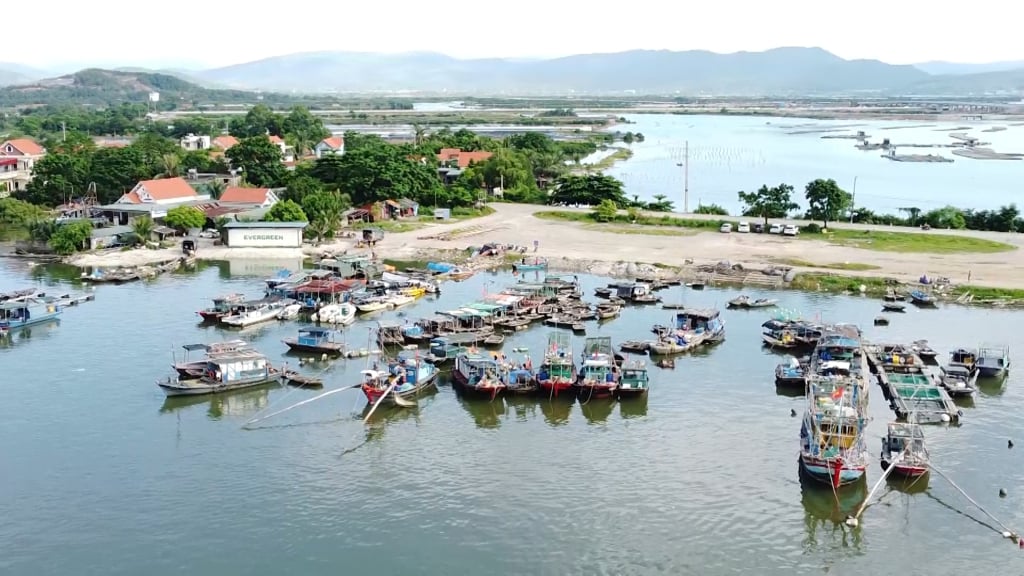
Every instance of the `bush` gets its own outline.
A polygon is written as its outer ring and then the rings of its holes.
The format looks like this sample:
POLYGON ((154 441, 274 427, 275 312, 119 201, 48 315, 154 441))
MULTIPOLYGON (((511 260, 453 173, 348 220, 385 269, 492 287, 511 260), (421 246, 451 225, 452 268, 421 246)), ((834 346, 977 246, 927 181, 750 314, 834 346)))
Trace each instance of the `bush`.
POLYGON ((816 223, 812 222, 800 228, 801 233, 810 234, 822 234, 822 228, 816 223))

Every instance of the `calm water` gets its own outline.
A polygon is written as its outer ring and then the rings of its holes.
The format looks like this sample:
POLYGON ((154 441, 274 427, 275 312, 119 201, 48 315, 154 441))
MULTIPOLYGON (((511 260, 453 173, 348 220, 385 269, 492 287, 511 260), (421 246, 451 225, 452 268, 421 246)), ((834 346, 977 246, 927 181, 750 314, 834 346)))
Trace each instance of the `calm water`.
MULTIPOLYGON (((889 574, 1020 573, 1023 555, 1016 548, 956 510, 971 511, 962 498, 936 474, 927 491, 909 494, 888 487, 855 530, 840 522, 866 496, 866 485, 839 492, 801 487, 796 460, 800 399, 776 394, 771 375, 780 357, 761 350, 758 333, 767 313, 725 311, 728 340, 705 354, 681 357, 674 372, 652 368, 653 385, 647 402, 574 404, 525 400, 468 403, 445 385, 413 410, 391 412, 366 427, 358 420, 365 404, 358 391, 346 391, 269 420, 257 431, 240 428, 259 411, 313 397, 317 392, 276 388, 207 399, 168 402, 153 382, 168 373, 171 352, 185 343, 237 335, 197 325, 195 313, 214 295, 235 290, 258 295, 262 276, 232 276, 226 263, 145 283, 99 287, 96 301, 67 311, 59 326, 34 327, 0 349, 0 467, 0 573, 16 575, 92 574, 453 574, 486 567, 487 574, 889 574)), ((1022 447, 1007 451, 1006 440, 1022 430, 1022 384, 1019 368, 1003 387, 988 387, 966 411, 963 426, 927 428, 933 460, 1006 524, 1024 531, 1022 447)), ((828 319, 861 323, 868 337, 906 340, 928 336, 939 350, 995 339, 1024 350, 1020 313, 947 308, 908 312, 887 328, 869 327, 879 304, 863 299, 780 293, 785 307, 828 319)), ((481 274, 405 311, 411 318, 456 305, 514 281, 508 274, 481 274)), ((622 339, 647 337, 651 324, 669 319, 665 310, 631 308, 622 318, 589 331, 622 339)), ((0 265, 0 290, 58 283, 50 293, 74 289, 55 272, 6 263, 0 265)), ((241 333, 278 362, 286 360, 281 338, 294 334, 295 323, 276 323, 241 333)), ((675 287, 663 296, 701 306, 723 305, 735 290, 685 291, 675 287)), ((334 362, 326 374, 328 389, 354 383, 364 360, 334 362)), ((890 412, 874 387, 871 450, 876 454, 890 412)), ((506 350, 525 345, 539 355, 548 330, 536 327, 506 342, 506 350)), ((362 320, 347 331, 353 343, 366 341, 369 323, 362 320)), ((587 292, 606 280, 583 276, 587 292)), ((882 473, 876 461, 868 474, 872 484, 882 473)))
POLYGON ((618 164, 608 172, 624 181, 628 194, 648 198, 661 193, 672 199, 680 210, 683 206, 684 168, 676 166, 685 159, 685 143, 689 141, 689 170, 690 210, 695 209, 699 202, 720 204, 738 215, 740 208, 736 192, 755 190, 763 184, 792 183, 802 210, 806 209, 802 191, 805 183, 817 178, 832 178, 850 192, 856 180, 856 204, 879 212, 894 213, 903 206, 916 206, 926 210, 952 204, 959 207, 989 209, 1020 201, 1017 184, 1024 175, 1024 161, 977 161, 952 155, 950 148, 899 148, 899 153, 939 154, 956 160, 952 163, 912 163, 894 162, 881 158, 882 151, 861 151, 854 147, 855 141, 846 139, 821 139, 822 133, 791 134, 796 132, 847 126, 841 133, 866 132, 874 143, 888 137, 894 144, 952 144, 948 129, 971 126, 967 132, 1001 152, 1024 152, 1024 126, 966 121, 951 123, 841 120, 826 121, 786 118, 711 116, 635 115, 626 117, 636 124, 615 126, 615 130, 644 133, 646 142, 631 145, 635 155, 629 160, 618 164), (993 125, 1007 127, 1003 132, 982 132, 993 125))

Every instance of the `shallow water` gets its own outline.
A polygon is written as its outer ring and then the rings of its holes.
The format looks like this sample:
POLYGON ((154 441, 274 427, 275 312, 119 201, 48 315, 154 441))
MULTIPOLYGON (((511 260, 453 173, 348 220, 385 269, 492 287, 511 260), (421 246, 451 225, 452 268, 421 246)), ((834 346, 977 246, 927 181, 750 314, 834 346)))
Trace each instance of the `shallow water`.
MULTIPOLYGON (((723 311, 728 339, 719 347, 677 360, 675 371, 653 368, 650 398, 638 403, 566 403, 523 399, 463 401, 445 383, 414 410, 392 410, 365 427, 359 420, 365 403, 358 391, 343 392, 243 431, 242 424, 267 407, 281 408, 318 392, 275 387, 210 398, 167 401, 153 382, 167 375, 172 354, 185 343, 223 339, 240 333, 201 327, 194 312, 218 294, 239 291, 258 296, 263 276, 233 276, 227 263, 135 284, 98 287, 96 301, 68 309, 59 325, 33 327, 0 348, 0 450, 4 478, 0 486, 0 572, 20 575, 304 573, 450 574, 470 570, 492 574, 625 574, 1016 573, 1021 552, 957 510, 983 518, 940 477, 933 475, 926 490, 889 485, 854 530, 841 522, 867 496, 867 483, 839 491, 801 484, 796 461, 801 399, 777 394, 771 372, 782 357, 759 347, 759 327, 769 314, 763 311, 723 311)), ((988 385, 966 411, 961 427, 927 427, 932 460, 1005 524, 1024 530, 1020 491, 1024 477, 1019 450, 1005 445, 1022 427, 1020 370, 1002 386, 988 385)), ((778 291, 783 307, 826 319, 859 323, 873 340, 929 339, 938 350, 996 340, 1021 350, 1021 313, 949 307, 897 315, 889 328, 870 326, 880 309, 877 300, 778 291)), ((403 311, 410 319, 450 308, 515 281, 507 272, 446 284, 439 300, 424 299, 403 311)), ((38 283, 54 294, 81 289, 68 283, 78 273, 66 268, 26 268, 22 263, 0 262, 0 292, 38 283)), ((670 311, 631 307, 621 318, 588 331, 621 340, 647 337, 650 325, 670 319, 670 311)), ((276 362, 290 361, 280 340, 295 333, 296 323, 274 323, 240 332, 276 362)), ((738 291, 673 289, 661 293, 667 301, 720 307, 738 291)), ((325 390, 354 383, 366 360, 339 360, 327 367, 325 390)), ((875 456, 890 413, 877 386, 872 393, 871 449, 875 456)), ((526 345, 539 358, 548 330, 536 327, 506 340, 505 350, 526 345)), ((350 343, 365 343, 373 322, 361 320, 347 331, 350 343)), ((589 294, 607 279, 580 277, 589 294)), ((867 476, 871 485, 882 475, 876 459, 867 476)))

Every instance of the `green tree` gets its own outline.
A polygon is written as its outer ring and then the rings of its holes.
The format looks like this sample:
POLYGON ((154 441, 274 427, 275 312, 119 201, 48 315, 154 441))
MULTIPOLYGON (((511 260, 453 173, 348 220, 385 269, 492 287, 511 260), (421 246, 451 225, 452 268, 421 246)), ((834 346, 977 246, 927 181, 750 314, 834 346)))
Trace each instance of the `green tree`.
POLYGON ((167 225, 181 231, 186 231, 198 228, 202 228, 206 220, 204 213, 197 208, 190 206, 179 206, 169 210, 164 220, 167 225))
POLYGON ((276 187, 282 184, 287 176, 287 170, 283 164, 280 149, 265 136, 256 136, 241 139, 238 143, 227 150, 226 155, 233 166, 243 170, 246 181, 253 185, 261 187, 276 187))
POLYGON ((921 220, 934 228, 961 229, 965 228, 966 222, 962 211, 955 207, 951 206, 945 206, 945 207, 929 211, 922 216, 921 220))
POLYGON ((315 236, 318 243, 326 237, 334 235, 340 224, 343 211, 349 206, 348 198, 337 192, 318 191, 304 197, 301 206, 310 223, 309 229, 315 236))
POLYGON ((314 166, 312 174, 323 182, 325 187, 338 189, 349 196, 355 205, 363 205, 381 200, 407 197, 424 204, 433 203, 434 193, 439 191, 440 184, 434 166, 410 160, 402 149, 383 142, 371 145, 365 145, 350 151, 336 160, 320 159, 314 166))
POLYGON ((563 177, 557 182, 555 192, 550 198, 550 203, 571 205, 578 204, 596 206, 606 199, 612 202, 617 206, 630 204, 624 193, 622 182, 612 177, 601 174, 588 174, 586 175, 571 175, 563 177))
POLYGON ((728 210, 716 204, 701 204, 694 210, 694 214, 716 215, 727 216, 729 215, 728 210))
POLYGON ((229 124, 229 132, 239 138, 249 138, 258 136, 271 135, 284 136, 283 119, 266 105, 258 104, 252 108, 243 116, 235 117, 229 124))
POLYGON ((674 209, 674 205, 673 201, 669 200, 668 197, 662 194, 657 194, 653 196, 653 202, 649 202, 646 206, 646 210, 657 212, 672 212, 674 209))
POLYGON ((28 223, 27 228, 31 238, 35 241, 44 243, 48 242, 57 231, 58 226, 55 220, 51 219, 42 219, 34 221, 28 223))
POLYGON ((90 168, 91 152, 56 151, 50 152, 35 163, 33 170, 34 177, 25 190, 15 193, 18 198, 34 204, 53 207, 62 203, 69 197, 83 193, 87 185, 90 168))
POLYGON ((273 205, 267 213, 263 216, 263 221, 272 222, 304 222, 308 220, 305 213, 300 205, 290 200, 281 200, 273 205))
POLYGON ((603 199, 597 206, 593 213, 595 219, 600 222, 609 222, 615 219, 618 213, 618 208, 615 202, 609 199, 603 199))
MULTIPOLYGON (((298 143, 305 147, 314 145, 324 138, 330 136, 330 131, 325 128, 321 119, 315 116, 304 106, 294 106, 282 121, 282 128, 284 133, 298 143)), ((300 150, 296 147, 296 153, 301 154, 300 150)))
POLYGON ((827 228, 828 222, 838 220, 844 212, 852 203, 852 196, 847 192, 841 189, 833 179, 817 179, 807 184, 805 188, 805 195, 809 205, 808 215, 813 219, 819 219, 823 221, 823 227, 827 228))
POLYGON ((135 186, 137 182, 151 178, 153 174, 149 172, 145 154, 141 149, 131 146, 120 148, 102 148, 96 151, 92 156, 88 177, 89 181, 96 183, 97 196, 100 202, 104 204, 115 202, 122 194, 135 186))
POLYGON ((287 199, 302 204, 305 198, 310 195, 322 191, 323 187, 320 180, 312 176, 299 174, 289 179, 286 189, 282 195, 282 199, 287 199))
POLYGON ((86 221, 77 221, 58 226, 56 230, 50 238, 49 243, 50 247, 58 254, 66 255, 71 254, 86 247, 92 232, 92 226, 90 222, 86 221))
POLYGON ((34 222, 43 220, 47 214, 45 210, 35 205, 13 198, 0 198, 0 222, 5 223, 19 225, 27 225, 34 222))
POLYGON ((786 184, 770 187, 763 185, 755 192, 738 192, 739 199, 745 206, 742 216, 760 217, 764 219, 765 226, 767 226, 769 218, 784 218, 792 211, 800 207, 792 200, 793 186, 786 184))
POLYGON ((142 243, 149 242, 155 227, 154 221, 148 216, 142 216, 135 219, 132 223, 132 229, 135 235, 139 238, 142 243))
POLYGON ((152 132, 147 132, 137 136, 130 146, 143 154, 147 168, 147 172, 150 178, 163 173, 166 169, 165 158, 169 155, 177 155, 183 152, 176 141, 152 132))

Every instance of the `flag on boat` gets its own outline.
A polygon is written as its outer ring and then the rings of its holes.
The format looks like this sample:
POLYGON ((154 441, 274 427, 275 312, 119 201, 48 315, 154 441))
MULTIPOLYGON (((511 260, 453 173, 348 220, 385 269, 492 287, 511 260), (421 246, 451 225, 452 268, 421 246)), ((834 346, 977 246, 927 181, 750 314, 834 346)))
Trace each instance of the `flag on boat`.
POLYGON ((838 401, 839 400, 843 397, 845 389, 844 387, 839 387, 832 393, 831 397, 834 401, 838 401))

